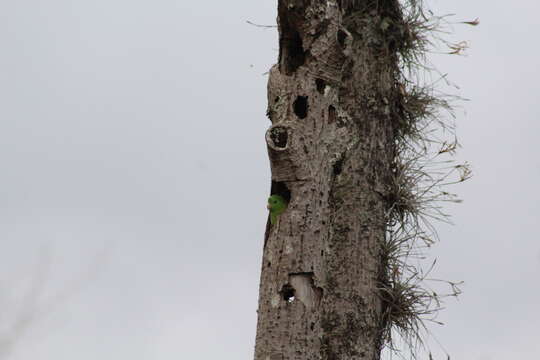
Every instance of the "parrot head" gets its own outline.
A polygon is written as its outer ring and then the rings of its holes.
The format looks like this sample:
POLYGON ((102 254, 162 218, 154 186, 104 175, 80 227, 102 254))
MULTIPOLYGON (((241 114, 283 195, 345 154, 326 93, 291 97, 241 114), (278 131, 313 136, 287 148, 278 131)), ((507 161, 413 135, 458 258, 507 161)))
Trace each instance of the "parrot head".
POLYGON ((278 195, 271 195, 268 200, 267 208, 272 212, 280 211, 285 209, 287 205, 286 201, 282 196, 278 195))
POLYGON ((282 196, 278 195, 271 195, 268 200, 268 202, 267 207, 270 212, 271 217, 271 223, 273 224, 276 222, 277 218, 280 214, 284 212, 287 207, 287 202, 282 196))

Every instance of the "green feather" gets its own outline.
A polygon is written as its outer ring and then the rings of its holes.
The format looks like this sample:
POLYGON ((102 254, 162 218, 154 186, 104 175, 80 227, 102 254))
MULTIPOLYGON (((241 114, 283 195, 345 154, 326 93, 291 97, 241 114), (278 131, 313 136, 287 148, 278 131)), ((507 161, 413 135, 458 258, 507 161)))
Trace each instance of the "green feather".
POLYGON ((275 224, 276 223, 279 216, 280 215, 286 210, 287 206, 287 202, 282 196, 278 195, 271 195, 268 200, 268 208, 270 212, 270 218, 271 224, 275 224))

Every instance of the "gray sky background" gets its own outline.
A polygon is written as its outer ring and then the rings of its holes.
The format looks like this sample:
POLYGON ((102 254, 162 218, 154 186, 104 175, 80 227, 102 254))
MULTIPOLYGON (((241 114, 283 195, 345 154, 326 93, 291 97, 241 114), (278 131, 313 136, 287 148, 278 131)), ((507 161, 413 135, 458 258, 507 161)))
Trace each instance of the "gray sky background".
MULTIPOLYGON (((276 17, 275 1, 196 2, 181 0, 142 1, 138 0, 24 0, 0 2, 0 210, 0 334, 5 337, 33 283, 44 282, 36 300, 25 307, 39 310, 28 331, 19 336, 9 360, 48 359, 194 359, 252 359, 255 334, 259 273, 270 174, 264 138, 269 122, 266 117, 266 72, 277 57, 276 31, 247 25, 245 20, 272 25, 276 17)), ((538 5, 536 1, 476 1, 457 0, 429 2, 438 13, 456 13, 455 21, 481 19, 480 27, 455 26, 452 41, 469 40, 468 57, 434 56, 437 67, 461 87, 457 94, 470 99, 458 113, 458 134, 463 147, 458 157, 472 163, 475 177, 457 189, 465 203, 448 207, 456 226, 438 225, 442 241, 431 254, 439 258, 436 277, 465 281, 464 293, 458 301, 450 299, 440 319, 447 325, 433 328, 435 335, 454 359, 479 360, 540 359, 539 324, 540 316, 540 244, 538 237, 540 167, 538 157, 538 106, 539 88, 538 5)), ((435 341, 431 346, 438 359, 446 358, 435 341)))

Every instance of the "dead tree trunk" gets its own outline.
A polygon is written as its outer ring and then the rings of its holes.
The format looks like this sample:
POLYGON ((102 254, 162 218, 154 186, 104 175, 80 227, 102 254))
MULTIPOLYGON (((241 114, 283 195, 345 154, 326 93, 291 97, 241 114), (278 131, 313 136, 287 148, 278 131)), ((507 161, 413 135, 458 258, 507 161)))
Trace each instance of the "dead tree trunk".
POLYGON ((266 135, 272 174, 272 194, 278 194, 289 200, 289 206, 277 223, 268 227, 265 242, 260 286, 255 360, 333 360, 379 360, 381 348, 382 307, 379 286, 384 276, 384 261, 381 253, 386 231, 386 192, 390 182, 395 149, 397 102, 400 87, 397 83, 397 59, 395 44, 388 39, 387 27, 401 18, 400 7, 397 0, 278 0, 278 23, 280 38, 279 62, 270 71, 268 87, 268 115, 272 123, 266 135))

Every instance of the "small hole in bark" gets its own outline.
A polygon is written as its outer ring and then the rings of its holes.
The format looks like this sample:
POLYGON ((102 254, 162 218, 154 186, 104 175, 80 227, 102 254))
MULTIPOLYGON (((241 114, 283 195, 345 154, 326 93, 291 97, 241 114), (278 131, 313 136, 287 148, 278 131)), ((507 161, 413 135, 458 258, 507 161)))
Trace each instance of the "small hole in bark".
POLYGON ((313 272, 301 272, 299 273, 289 273, 289 279, 288 284, 294 289, 298 289, 298 291, 293 294, 295 298, 309 308, 319 306, 321 300, 323 296, 323 289, 315 285, 314 274, 313 272))
POLYGON ((326 82, 322 79, 316 79, 316 82, 315 80, 317 90, 319 93, 324 95, 324 93, 326 86, 326 82))
POLYGON ((271 130, 270 135, 270 137, 275 147, 280 148, 285 148, 287 145, 288 140, 288 136, 287 129, 282 127, 275 127, 271 130))
POLYGON ((267 265, 269 268, 271 266, 271 262, 268 262, 267 265))
POLYGON ((342 30, 338 30, 337 35, 337 40, 340 46, 343 48, 345 47, 345 41, 347 37, 347 33, 342 30))
POLYGON ((284 284, 280 292, 284 300, 288 302, 293 302, 295 298, 295 289, 289 284, 284 284))
POLYGON ((335 122, 337 116, 336 114, 336 110, 334 106, 330 105, 328 109, 328 123, 331 124, 335 122))
POLYGON ((306 96, 298 96, 295 101, 294 100, 293 107, 294 111, 298 118, 303 119, 307 117, 308 109, 308 97, 306 96))
POLYGON ((333 172, 334 176, 341 174, 343 167, 343 158, 339 158, 333 165, 333 172))
POLYGON ((288 203, 290 203, 291 195, 291 193, 286 184, 283 182, 272 181, 271 188, 271 194, 269 195, 279 195, 283 197, 288 203))
POLYGON ((315 323, 311 322, 310 327, 311 331, 315 330, 314 329, 315 323))
POLYGON ((301 66, 305 63, 305 52, 303 48, 303 44, 302 39, 298 31, 294 29, 289 29, 289 31, 285 33, 283 37, 284 53, 285 71, 287 75, 291 75, 293 73, 301 66))
POLYGON ((274 100, 275 103, 277 103, 280 99, 279 95, 278 97, 277 95, 274 100))

